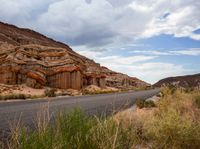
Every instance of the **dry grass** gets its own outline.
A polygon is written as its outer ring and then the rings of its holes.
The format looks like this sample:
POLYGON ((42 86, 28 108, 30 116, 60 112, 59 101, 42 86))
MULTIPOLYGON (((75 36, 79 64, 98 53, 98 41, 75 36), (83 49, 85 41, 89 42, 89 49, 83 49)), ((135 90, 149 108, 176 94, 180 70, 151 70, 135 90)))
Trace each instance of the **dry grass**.
POLYGON ((24 94, 9 94, 5 95, 0 95, 0 100, 4 100, 17 99, 25 99, 28 97, 24 94))
POLYGON ((156 108, 151 108, 137 109, 134 111, 129 110, 116 115, 117 120, 122 121, 126 128, 132 124, 139 130, 143 137, 142 143, 151 148, 172 148, 176 149, 189 148, 197 149, 200 148, 200 111, 198 101, 197 101, 200 96, 199 91, 195 91, 187 93, 182 90, 178 89, 172 89, 167 87, 162 89, 162 99, 156 103, 156 108))
POLYGON ((56 119, 55 125, 50 124, 50 116, 47 111, 42 113, 46 116, 38 116, 36 130, 30 131, 21 127, 21 126, 14 130, 14 139, 10 140, 9 144, 11 148, 16 149, 62 149, 66 148, 75 149, 117 149, 153 148, 188 149, 200 149, 200 111, 197 99, 200 95, 199 91, 195 91, 188 93, 178 89, 164 88, 162 91, 162 98, 156 103, 156 107, 152 108, 147 108, 132 110, 131 109, 121 112, 116 115, 106 119, 102 119, 95 117, 88 117, 78 109, 76 109, 67 115, 63 112, 59 113, 56 119))

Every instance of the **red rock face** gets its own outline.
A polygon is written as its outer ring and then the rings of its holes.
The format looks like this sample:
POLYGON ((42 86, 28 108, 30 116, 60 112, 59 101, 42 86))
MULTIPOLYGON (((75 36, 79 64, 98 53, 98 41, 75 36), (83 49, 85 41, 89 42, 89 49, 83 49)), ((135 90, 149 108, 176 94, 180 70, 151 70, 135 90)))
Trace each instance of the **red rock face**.
POLYGON ((138 78, 133 78, 123 74, 114 72, 110 70, 105 67, 101 67, 100 65, 89 59, 76 53, 68 46, 62 43, 57 42, 42 35, 36 32, 26 29, 21 29, 11 25, 0 23, 0 83, 7 84, 26 84, 31 87, 36 88, 40 88, 44 86, 47 86, 55 88, 69 89, 70 88, 79 90, 86 86, 91 85, 96 85, 102 88, 108 86, 122 88, 133 86, 146 86, 146 83, 137 79, 138 78))

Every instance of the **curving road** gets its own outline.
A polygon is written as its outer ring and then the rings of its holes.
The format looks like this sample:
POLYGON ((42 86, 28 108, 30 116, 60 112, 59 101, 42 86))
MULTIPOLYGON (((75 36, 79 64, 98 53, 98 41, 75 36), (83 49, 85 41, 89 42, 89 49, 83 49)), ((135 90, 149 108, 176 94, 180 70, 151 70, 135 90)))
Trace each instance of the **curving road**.
POLYGON ((1 134, 9 131, 10 125, 16 126, 19 121, 26 125, 34 126, 34 122, 39 115, 43 115, 42 113, 48 112, 51 118, 57 112, 64 109, 67 113, 75 107, 79 107, 89 115, 94 115, 103 114, 108 115, 114 112, 130 107, 134 104, 136 99, 141 98, 145 99, 150 97, 158 93, 161 89, 153 89, 151 90, 141 91, 121 93, 116 93, 97 95, 88 96, 70 97, 58 97, 49 99, 33 100, 22 101, 12 102, 4 102, 0 103, 0 130, 1 134))

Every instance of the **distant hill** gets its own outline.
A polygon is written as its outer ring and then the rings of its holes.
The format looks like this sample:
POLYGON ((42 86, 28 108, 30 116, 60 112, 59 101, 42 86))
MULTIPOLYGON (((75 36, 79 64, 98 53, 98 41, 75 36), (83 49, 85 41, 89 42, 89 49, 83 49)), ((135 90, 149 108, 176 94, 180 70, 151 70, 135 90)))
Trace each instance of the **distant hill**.
POLYGON ((180 86, 185 88, 194 87, 200 87, 200 74, 195 74, 193 75, 179 76, 175 77, 171 77, 163 79, 154 84, 153 86, 158 87, 162 86, 163 85, 168 85, 170 84, 180 86))

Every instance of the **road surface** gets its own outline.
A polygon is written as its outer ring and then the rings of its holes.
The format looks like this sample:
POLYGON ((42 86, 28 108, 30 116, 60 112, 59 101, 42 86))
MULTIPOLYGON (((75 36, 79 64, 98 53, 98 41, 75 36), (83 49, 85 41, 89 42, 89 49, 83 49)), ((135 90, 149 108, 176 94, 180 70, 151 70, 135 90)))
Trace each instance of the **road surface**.
POLYGON ((63 109, 68 112, 76 107, 80 107, 83 111, 90 115, 94 115, 103 114, 107 115, 132 106, 138 98, 144 98, 142 99, 148 98, 156 94, 161 90, 158 89, 153 89, 151 90, 141 91, 121 93, 116 93, 97 95, 88 96, 70 97, 57 97, 49 99, 33 100, 22 101, 12 102, 4 102, 0 103, 0 134, 4 134, 10 130, 10 126, 16 126, 19 121, 25 125, 34 126, 36 118, 40 116, 46 112, 49 113, 49 117, 54 117, 55 113, 63 109))

